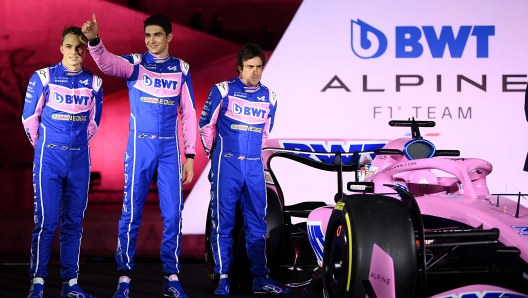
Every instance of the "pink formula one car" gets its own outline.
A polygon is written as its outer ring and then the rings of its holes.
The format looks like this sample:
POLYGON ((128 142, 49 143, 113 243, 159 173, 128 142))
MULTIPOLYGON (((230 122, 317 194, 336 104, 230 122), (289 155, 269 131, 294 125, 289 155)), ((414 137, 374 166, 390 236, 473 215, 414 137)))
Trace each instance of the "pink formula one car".
MULTIPOLYGON (((281 279, 281 269, 286 267, 290 278, 302 270, 305 277, 287 283, 291 286, 305 286, 310 283, 310 289, 320 292, 325 297, 359 297, 363 298, 428 297, 460 298, 479 297, 528 297, 528 209, 519 203, 523 194, 519 193, 511 200, 506 197, 512 194, 490 194, 486 184, 486 176, 492 172, 492 165, 485 160, 474 158, 451 158, 460 154, 457 150, 437 150, 433 143, 421 137, 419 127, 431 127, 436 124, 431 121, 390 121, 389 125, 412 127, 412 137, 393 140, 329 140, 269 139, 264 150, 268 191, 268 233, 267 237, 268 259, 272 272, 281 279), (334 205, 321 202, 320 198, 307 198, 301 203, 290 206, 274 171, 272 161, 280 158, 291 160, 322 171, 337 172, 337 193, 333 197, 334 205), (354 173, 354 178, 343 187, 343 173, 354 173), (292 225, 292 218, 307 219, 292 225)), ((243 258, 243 222, 234 231, 240 257, 234 270, 249 272, 243 258)), ((208 249, 205 255, 210 268, 213 262, 208 249)), ((292 177, 286 183, 304 183, 292 177)), ((218 277, 211 274, 213 281, 218 277)), ((326 188, 335 186, 321 185, 326 188)))

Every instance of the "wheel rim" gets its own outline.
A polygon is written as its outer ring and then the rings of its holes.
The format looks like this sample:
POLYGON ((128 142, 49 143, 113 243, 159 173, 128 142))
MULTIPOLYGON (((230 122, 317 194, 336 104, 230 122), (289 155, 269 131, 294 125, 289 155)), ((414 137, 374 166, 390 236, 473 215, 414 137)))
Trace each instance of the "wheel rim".
POLYGON ((330 252, 326 253, 327 261, 324 268, 325 276, 327 280, 327 285, 328 297, 343 297, 348 277, 348 254, 347 249, 348 245, 348 241, 346 233, 346 229, 341 223, 337 223, 331 238, 331 243, 330 252))

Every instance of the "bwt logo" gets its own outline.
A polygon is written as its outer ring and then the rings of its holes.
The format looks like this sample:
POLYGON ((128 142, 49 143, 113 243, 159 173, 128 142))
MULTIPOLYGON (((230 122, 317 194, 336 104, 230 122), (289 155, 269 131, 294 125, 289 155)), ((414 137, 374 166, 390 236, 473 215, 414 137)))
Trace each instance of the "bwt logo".
POLYGON ((148 87, 152 86, 156 88, 159 88, 176 90, 177 85, 177 81, 171 80, 161 79, 157 78, 153 79, 151 78, 147 75, 143 75, 143 80, 142 82, 144 86, 148 87))
POLYGON ((236 103, 233 103, 232 108, 233 113, 238 115, 242 114, 246 116, 251 116, 264 119, 266 115, 266 110, 255 107, 249 106, 242 106, 236 103))
MULTIPOLYGON (((489 58, 489 37, 495 35, 495 26, 461 26, 457 29, 451 26, 443 26, 438 34, 433 26, 424 26, 420 27, 412 26, 397 26, 395 32, 395 50, 396 58, 418 58, 423 54, 425 45, 419 42, 423 34, 425 37, 425 43, 429 49, 433 58, 443 58, 446 46, 448 48, 451 58, 461 58, 467 43, 472 35, 476 43, 476 58, 489 58), (456 29, 459 32, 455 35, 456 29)), ((357 21, 351 20, 351 47, 355 55, 362 59, 377 58, 384 54, 388 46, 387 38, 384 33, 359 19, 357 21)))
POLYGON ((67 104, 88 105, 89 96, 71 95, 63 95, 59 93, 55 92, 53 98, 54 102, 58 104, 62 104, 63 103, 67 104))
MULTIPOLYGON (((352 153, 355 151, 361 152, 362 151, 370 151, 359 153, 359 159, 360 163, 365 164, 369 162, 375 157, 374 150, 383 148, 387 142, 366 144, 353 142, 331 141, 327 143, 322 141, 313 141, 280 141, 282 148, 292 150, 309 152, 307 153, 298 153, 298 155, 307 158, 329 164, 331 164, 335 155, 319 154, 317 153, 334 153, 338 151, 342 153, 352 153)), ((342 154, 342 162, 345 164, 349 164, 352 162, 353 154, 342 154)))

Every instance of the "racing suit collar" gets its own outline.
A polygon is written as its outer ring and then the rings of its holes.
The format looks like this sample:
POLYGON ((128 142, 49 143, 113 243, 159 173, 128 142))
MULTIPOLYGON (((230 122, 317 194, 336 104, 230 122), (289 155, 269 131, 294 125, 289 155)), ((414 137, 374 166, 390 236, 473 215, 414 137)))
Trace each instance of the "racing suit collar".
POLYGON ((253 93, 259 90, 261 85, 260 81, 257 86, 251 86, 247 85, 244 81, 239 78, 241 77, 237 77, 237 79, 239 83, 243 88, 243 90, 247 93, 253 93))
POLYGON ((153 55, 149 52, 147 52, 145 56, 147 64, 148 63, 163 63, 169 60, 170 59, 170 55, 169 53, 166 57, 160 58, 159 58, 153 55))
POLYGON ((82 73, 83 71, 83 67, 76 71, 69 70, 61 61, 60 63, 60 67, 59 67, 62 73, 67 76, 76 76, 82 73))

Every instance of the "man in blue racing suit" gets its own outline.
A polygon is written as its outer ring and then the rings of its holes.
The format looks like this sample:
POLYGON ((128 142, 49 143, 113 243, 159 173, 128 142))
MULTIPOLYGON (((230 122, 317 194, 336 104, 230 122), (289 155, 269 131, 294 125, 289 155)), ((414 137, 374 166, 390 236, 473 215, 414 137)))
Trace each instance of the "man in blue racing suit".
POLYGON ((130 107, 131 111, 128 144, 125 155, 125 186, 122 216, 119 222, 116 258, 120 275, 115 298, 128 297, 130 289, 130 276, 134 267, 133 257, 135 253, 137 236, 142 217, 142 211, 151 182, 156 172, 161 212, 164 224, 160 256, 163 263, 164 282, 163 295, 171 297, 187 297, 180 284, 177 275, 180 271, 179 255, 182 231, 181 215, 183 208, 183 194, 181 185, 191 183, 193 176, 193 162, 195 153, 196 131, 196 117, 194 97, 189 66, 186 62, 169 54, 169 43, 173 37, 171 24, 168 18, 162 15, 154 15, 144 20, 145 43, 148 49, 147 53, 127 55, 121 57, 110 54, 98 37, 98 24, 94 13, 92 21, 87 21, 83 26, 83 31, 89 40, 89 50, 99 68, 106 74, 126 79, 129 90, 130 107), (180 158, 178 131, 178 107, 181 115, 184 149, 186 158, 182 173, 180 158))
POLYGON ((29 297, 42 298, 44 289, 44 280, 48 275, 47 268, 54 235, 60 221, 60 252, 61 274, 63 282, 61 297, 74 297, 71 295, 82 295, 82 297, 94 297, 85 293, 77 284, 82 228, 81 224, 87 207, 90 172, 90 164, 89 141, 98 130, 101 117, 103 99, 102 80, 83 67, 82 62, 87 51, 86 38, 78 27, 69 27, 63 31, 60 49, 63 55, 61 63, 38 70, 31 76, 26 93, 22 121, 26 133, 35 149, 33 173, 34 203, 34 227, 32 235, 30 272, 31 282, 29 297))
POLYGON ((231 232, 234 227, 236 206, 239 199, 246 226, 246 245, 252 273, 254 275, 253 292, 258 293, 289 294, 290 290, 268 277, 265 248, 267 226, 265 220, 267 210, 266 189, 263 163, 261 155, 263 146, 273 125, 277 103, 275 93, 260 83, 262 72, 266 58, 260 46, 253 44, 245 44, 238 53, 237 62, 238 77, 229 81, 218 83, 211 90, 203 109, 199 124, 200 134, 205 153, 211 160, 211 208, 212 228, 211 237, 215 263, 214 272, 220 275, 219 285, 213 294, 225 296, 229 295, 230 283, 229 273, 232 262, 232 239, 231 232))

